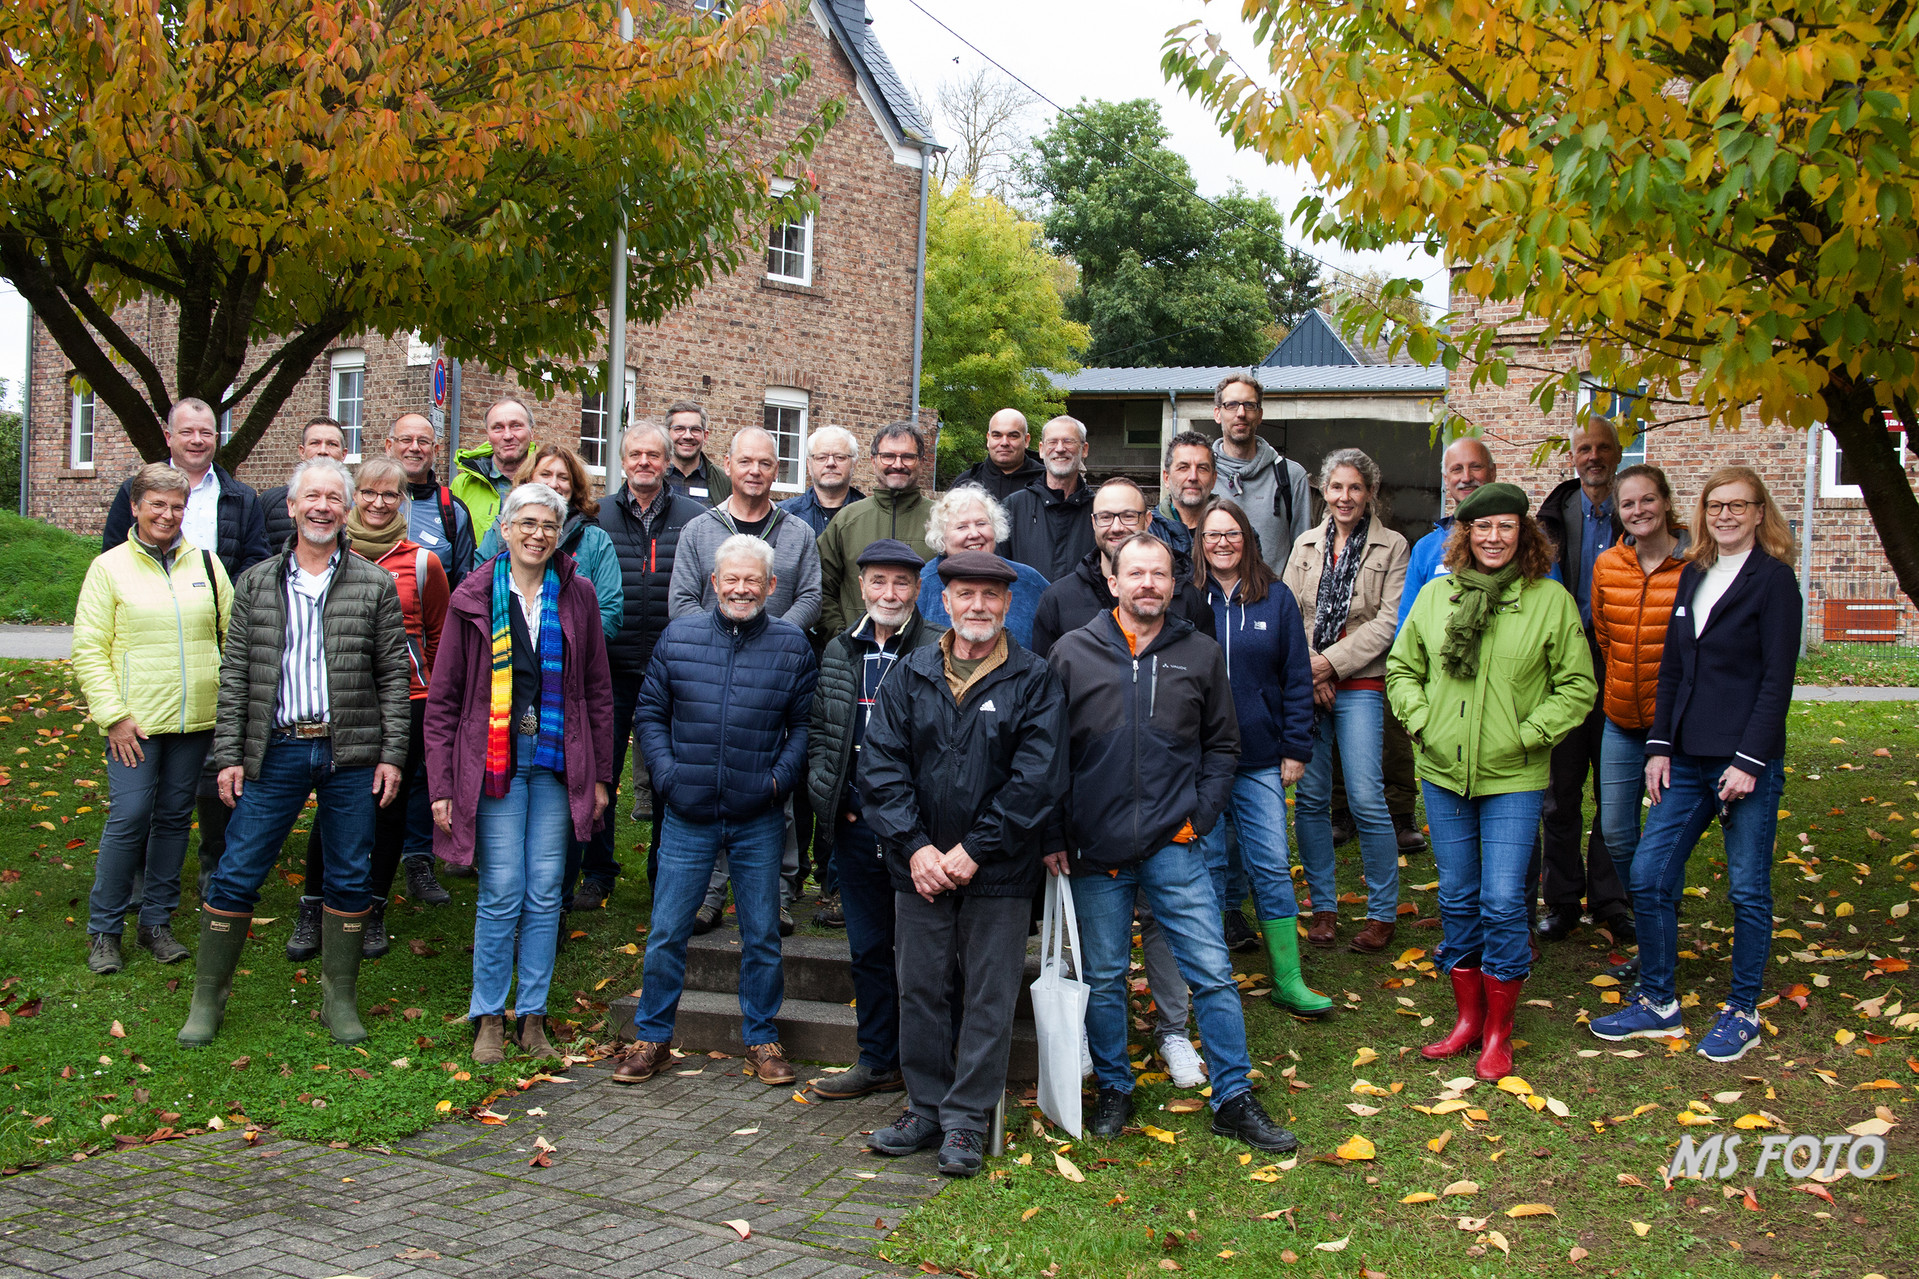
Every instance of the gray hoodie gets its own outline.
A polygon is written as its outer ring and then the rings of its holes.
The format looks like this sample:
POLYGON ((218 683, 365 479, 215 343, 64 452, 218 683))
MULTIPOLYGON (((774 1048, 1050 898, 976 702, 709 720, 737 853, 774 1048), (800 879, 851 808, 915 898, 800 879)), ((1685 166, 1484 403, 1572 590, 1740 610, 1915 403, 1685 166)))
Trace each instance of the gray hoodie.
POLYGON ((1312 524, 1312 495, 1304 467, 1280 455, 1269 443, 1256 437, 1257 452, 1251 462, 1243 462, 1225 453, 1222 440, 1213 441, 1213 455, 1217 476, 1213 495, 1231 499, 1245 510, 1258 536, 1262 558, 1276 574, 1283 571, 1295 539, 1312 524), (1281 492, 1282 476, 1286 489, 1281 492))
MULTIPOLYGON (((777 509, 764 537, 773 545, 775 585, 766 602, 766 611, 806 630, 818 623, 822 607, 821 567, 815 537, 806 520, 777 509)), ((712 609, 717 601, 710 581, 717 549, 735 530, 723 503, 686 522, 676 547, 668 601, 669 619, 712 609)))

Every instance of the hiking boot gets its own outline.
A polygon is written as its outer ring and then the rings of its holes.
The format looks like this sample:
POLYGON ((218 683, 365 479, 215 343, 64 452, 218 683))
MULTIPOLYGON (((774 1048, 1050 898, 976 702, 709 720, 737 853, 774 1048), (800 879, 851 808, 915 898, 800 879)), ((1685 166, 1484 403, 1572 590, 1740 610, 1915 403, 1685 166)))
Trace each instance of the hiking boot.
POLYGON ((814 916, 813 923, 818 926, 833 928, 844 928, 846 923, 839 893, 822 896, 821 903, 814 916))
POLYGON ((478 1065, 496 1065, 504 1063, 504 1019, 502 1015, 483 1015, 478 1019, 472 1056, 474 1063, 478 1065))
POLYGON ((1087 1130, 1092 1136, 1107 1138, 1118 1137, 1134 1115, 1132 1093, 1103 1087, 1098 1090, 1095 1114, 1087 1130))
POLYGON ((1223 912, 1223 930, 1225 943, 1230 951, 1245 952, 1258 950, 1260 943, 1259 936, 1240 909, 1230 909, 1223 912))
POLYGON ((757 1077, 762 1083, 772 1086, 783 1086, 792 1084, 797 1078, 797 1071, 786 1058, 782 1047, 778 1042, 747 1046, 743 1073, 757 1077))
POLYGON ((662 1042, 636 1041, 624 1058, 616 1064, 611 1081, 620 1084, 632 1084, 642 1082, 653 1077, 670 1059, 670 1044, 662 1042))
POLYGON ((598 910, 605 906, 613 889, 613 884, 603 881, 589 878, 583 880, 569 903, 569 910, 579 911, 598 910))
POLYGON ((1211 1130, 1213 1134, 1236 1139, 1263 1151, 1282 1153, 1297 1150, 1298 1143, 1293 1134, 1279 1127, 1265 1112, 1249 1088, 1234 1095, 1219 1106, 1212 1119, 1211 1130))
POLYGON ((285 946, 285 954, 289 961, 299 963, 309 961, 321 952, 320 917, 322 906, 322 898, 302 896, 299 900, 296 923, 285 946))
POLYGON ((1396 929, 1396 922, 1368 919, 1361 931, 1353 936, 1349 943, 1349 950, 1356 953, 1375 954, 1387 949, 1392 942, 1396 929))
POLYGON ((974 1130, 957 1129, 945 1134, 938 1156, 938 1170, 942 1175, 967 1178, 977 1175, 983 1165, 985 1146, 984 1134, 974 1130))
POLYGON ((703 935, 712 931, 717 927, 721 912, 719 907, 703 904, 696 912, 692 928, 692 935, 703 935))
POLYGON ((881 1155, 900 1157, 935 1147, 941 1143, 942 1133, 938 1124, 908 1109, 888 1127, 875 1130, 866 1141, 867 1148, 881 1155))
POLYGON ((441 873, 453 878, 474 878, 476 873, 471 864, 459 864, 448 862, 443 865, 441 873))
POLYGON ((124 967, 120 935, 98 933, 92 934, 87 964, 91 972, 100 975, 110 975, 120 972, 124 967))
POLYGON ((813 1093, 818 1097, 829 1100, 844 1100, 879 1092, 898 1092, 904 1089, 903 1077, 898 1067, 888 1071, 874 1070, 862 1061, 843 1072, 823 1078, 811 1086, 813 1093))
POLYGON ((362 935, 362 959, 376 959, 382 957, 390 951, 390 940, 384 917, 388 902, 383 899, 374 899, 370 905, 362 935))
POLYGON ((545 1014, 522 1014, 518 1019, 516 1038, 521 1051, 532 1057, 546 1059, 557 1058, 562 1056, 547 1037, 545 1027, 545 1014))
POLYGON ((1336 942, 1337 913, 1333 911, 1323 911, 1315 910, 1312 915, 1306 940, 1310 945, 1321 948, 1332 948, 1336 942))
POLYGON ((339 1044, 350 1045, 362 1043, 368 1036, 357 1011, 357 984, 366 924, 371 910, 348 916, 325 908, 322 913, 321 982, 323 1001, 321 1021, 339 1044))
MULTIPOLYGON (((174 937, 168 923, 150 927, 142 925, 137 930, 137 944, 150 952, 157 962, 164 964, 177 963, 190 957, 188 949, 174 937)), ((116 948, 119 939, 115 938, 116 948)))
POLYGON ((430 856, 405 859, 406 883, 406 896, 412 901, 426 905, 442 905, 451 902, 451 896, 435 877, 430 856))
POLYGON ((177 1042, 186 1047, 202 1047, 212 1043, 221 1025, 233 978, 247 939, 250 917, 248 913, 226 914, 203 906, 200 943, 197 949, 195 982, 188 1019, 176 1036, 177 1042))

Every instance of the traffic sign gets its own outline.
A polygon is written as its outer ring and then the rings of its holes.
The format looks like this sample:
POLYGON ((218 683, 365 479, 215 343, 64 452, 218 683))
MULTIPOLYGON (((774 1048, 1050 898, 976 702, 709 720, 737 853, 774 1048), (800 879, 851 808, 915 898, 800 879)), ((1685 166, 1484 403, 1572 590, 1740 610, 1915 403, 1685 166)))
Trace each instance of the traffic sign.
POLYGON ((435 408, 443 408, 446 402, 448 387, 448 372, 445 360, 436 358, 432 366, 432 401, 435 408))

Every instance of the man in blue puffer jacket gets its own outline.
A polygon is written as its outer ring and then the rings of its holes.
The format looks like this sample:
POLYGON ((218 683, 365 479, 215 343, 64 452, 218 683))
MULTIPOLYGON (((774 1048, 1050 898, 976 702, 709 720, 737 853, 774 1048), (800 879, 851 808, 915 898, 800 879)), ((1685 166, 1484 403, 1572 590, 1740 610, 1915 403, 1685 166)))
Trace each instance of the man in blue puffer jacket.
POLYGON ((685 974, 687 943, 721 848, 729 857, 741 935, 739 994, 748 1072, 769 1085, 789 1085, 798 1077, 777 1040, 774 1021, 783 1000, 783 973, 778 925, 780 871, 785 831, 784 802, 803 781, 817 665, 810 641, 798 625, 766 613, 766 601, 775 586, 772 546, 757 536, 735 533, 715 550, 710 581, 718 602, 712 611, 678 617, 660 634, 648 666, 634 719, 657 801, 664 808, 651 925, 633 1052, 615 1071, 615 1082, 636 1083, 649 1078, 666 1063, 685 974))

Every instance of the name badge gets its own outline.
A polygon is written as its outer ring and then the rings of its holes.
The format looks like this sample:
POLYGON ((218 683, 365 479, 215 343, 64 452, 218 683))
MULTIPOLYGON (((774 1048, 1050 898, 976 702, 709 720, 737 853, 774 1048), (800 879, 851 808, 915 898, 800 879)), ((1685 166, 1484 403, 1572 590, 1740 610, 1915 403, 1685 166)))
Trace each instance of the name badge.
POLYGON ((1262 620, 1255 620, 1254 625, 1255 631, 1264 631, 1268 629, 1267 623, 1262 620))
POLYGON ((1673 616, 1678 617, 1686 616, 1687 612, 1686 607, 1682 605, 1675 608, 1673 616))
POLYGON ((687 491, 690 496, 703 498, 709 496, 709 489, 705 487, 699 487, 689 486, 687 491))

